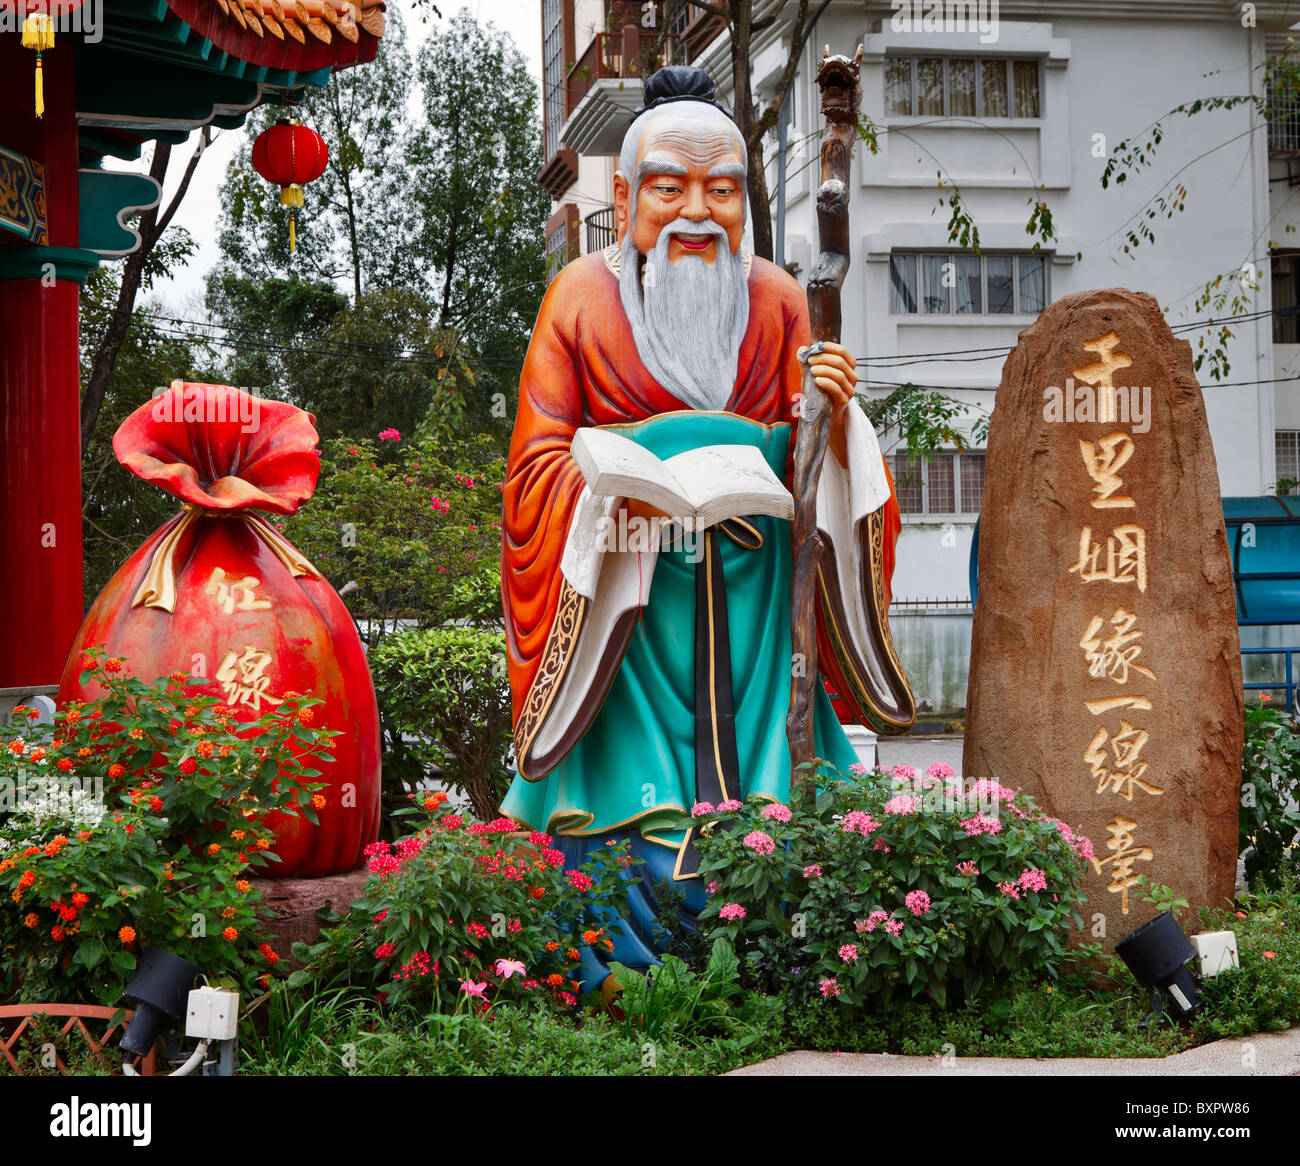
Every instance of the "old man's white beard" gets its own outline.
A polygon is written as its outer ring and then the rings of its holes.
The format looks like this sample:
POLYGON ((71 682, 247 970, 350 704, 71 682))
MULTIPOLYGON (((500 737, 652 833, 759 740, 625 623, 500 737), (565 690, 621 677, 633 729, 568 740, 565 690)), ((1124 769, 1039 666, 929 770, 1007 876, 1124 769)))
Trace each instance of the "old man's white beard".
POLYGON ((735 386, 739 350, 748 325, 749 297, 743 262, 739 254, 733 255, 725 232, 715 223, 678 219, 661 230, 654 252, 646 258, 646 276, 642 280, 640 258, 629 230, 621 247, 620 298, 630 322, 638 354, 655 380, 680 400, 696 409, 717 410, 724 408, 735 386), (671 265, 667 255, 670 236, 677 233, 718 235, 715 262, 711 265, 690 254, 671 265))

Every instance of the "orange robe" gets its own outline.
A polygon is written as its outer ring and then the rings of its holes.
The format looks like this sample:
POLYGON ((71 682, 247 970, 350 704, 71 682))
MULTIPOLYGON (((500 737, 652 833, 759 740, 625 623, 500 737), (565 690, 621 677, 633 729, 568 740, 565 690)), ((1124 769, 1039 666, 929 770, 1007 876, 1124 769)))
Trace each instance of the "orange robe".
MULTIPOLYGON (((622 619, 609 644, 585 719, 574 725, 560 748, 535 757, 530 747, 569 660, 586 601, 574 592, 560 569, 566 538, 585 480, 569 450, 577 428, 623 423, 690 408, 653 380, 638 356, 614 271, 616 248, 571 262, 554 279, 543 301, 521 376, 519 401, 504 490, 502 581, 508 659, 520 773, 535 780, 553 768, 595 715, 635 623, 634 618, 622 619)), ((795 353, 811 339, 804 291, 782 268, 754 257, 749 271, 750 315, 738 359, 737 378, 725 410, 765 424, 795 423, 804 370, 795 353)), ((888 637, 887 608, 900 518, 893 484, 885 467, 889 500, 864 528, 865 558, 876 578, 838 583, 862 588, 867 609, 876 611, 883 630, 882 656, 897 672, 893 693, 873 701, 865 669, 845 647, 846 636, 836 617, 835 586, 824 587, 818 617, 819 668, 862 720, 884 731, 902 731, 914 716, 910 694, 888 637)))

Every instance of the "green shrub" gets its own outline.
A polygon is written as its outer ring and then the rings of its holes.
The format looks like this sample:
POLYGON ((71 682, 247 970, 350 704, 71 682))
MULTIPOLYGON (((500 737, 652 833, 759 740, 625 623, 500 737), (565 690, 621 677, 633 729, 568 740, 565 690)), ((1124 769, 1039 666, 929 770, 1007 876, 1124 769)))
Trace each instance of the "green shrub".
POLYGON ((1243 753, 1243 787, 1239 820, 1239 851, 1251 849, 1246 861, 1246 872, 1249 883, 1277 888, 1285 871, 1300 871, 1300 851, 1295 844, 1300 827, 1300 740, 1289 717, 1259 702, 1246 707, 1246 732, 1243 753))
POLYGON ((440 768, 448 785, 465 793, 477 816, 485 822, 494 818, 511 781, 506 764, 512 733, 511 697, 505 671, 505 638, 499 629, 466 626, 416 630, 388 636, 372 654, 370 663, 384 719, 400 734, 415 736, 419 742, 404 746, 419 764, 418 772, 405 778, 408 784, 431 768, 440 768))
POLYGON ((82 683, 93 675, 105 690, 98 699, 60 709, 51 728, 34 723, 33 710, 15 710, 0 757, 0 997, 18 996, 25 1002, 117 1002, 144 946, 160 945, 199 965, 213 980, 230 979, 247 988, 278 961, 279 955, 257 939, 259 894, 246 877, 275 858, 272 833, 261 819, 269 810, 316 819, 313 758, 325 759, 330 732, 307 727, 321 701, 288 696, 258 720, 242 723, 217 699, 187 691, 188 678, 179 672, 151 683, 130 677, 124 662, 94 649, 82 683))
POLYGON ((724 935, 733 942, 750 982, 773 992, 788 986, 791 1002, 833 997, 848 1005, 923 994, 942 1006, 953 992, 972 1000, 998 978, 1023 967, 1053 975, 1061 962, 1065 929, 1080 926, 1082 864, 1092 847, 1064 824, 1041 814, 1028 796, 983 780, 964 793, 948 768, 935 766, 921 779, 909 768, 833 781, 812 798, 789 806, 759 800, 693 808, 696 822, 704 825, 700 870, 712 893, 699 922, 707 940, 724 935))
POLYGON ((613 946, 607 927, 628 911, 624 872, 635 861, 620 847, 601 847, 580 870, 567 870, 549 835, 533 833, 524 840, 510 837, 517 825, 508 819, 472 824, 445 809, 446 795, 438 792, 407 812, 416 828, 394 844, 379 842, 367 847, 370 874, 363 893, 337 927, 325 930, 316 946, 294 945, 294 954, 307 965, 288 977, 293 988, 313 981, 324 987, 344 978, 352 986, 365 986, 390 1005, 418 1013, 459 1011, 472 999, 476 1009, 487 1012, 500 1001, 544 999, 564 1008, 577 1005, 579 946, 613 946))

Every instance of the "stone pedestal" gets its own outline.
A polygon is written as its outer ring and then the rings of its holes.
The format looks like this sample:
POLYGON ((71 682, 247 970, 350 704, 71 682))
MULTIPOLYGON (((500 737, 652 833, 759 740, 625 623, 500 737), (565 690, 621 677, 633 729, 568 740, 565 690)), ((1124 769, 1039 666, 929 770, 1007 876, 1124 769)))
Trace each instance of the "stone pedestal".
POLYGON ((964 774, 1026 789, 1051 813, 1090 838, 1096 853, 1085 880, 1084 940, 1103 939, 1107 948, 1158 912, 1139 898, 1139 875, 1197 906, 1226 904, 1233 894, 1243 731, 1243 693, 1234 596, 1215 458, 1189 344, 1174 338, 1152 296, 1114 289, 1073 294, 1053 304, 1025 331, 1005 365, 990 428, 979 547, 979 594, 974 616, 964 774))
POLYGON ((322 926, 315 913, 326 905, 342 915, 352 902, 362 894, 368 872, 363 868, 344 874, 311 878, 259 879, 250 880, 261 893, 263 903, 270 910, 265 924, 270 944, 287 961, 290 957, 292 944, 296 942, 313 943, 318 939, 322 926))

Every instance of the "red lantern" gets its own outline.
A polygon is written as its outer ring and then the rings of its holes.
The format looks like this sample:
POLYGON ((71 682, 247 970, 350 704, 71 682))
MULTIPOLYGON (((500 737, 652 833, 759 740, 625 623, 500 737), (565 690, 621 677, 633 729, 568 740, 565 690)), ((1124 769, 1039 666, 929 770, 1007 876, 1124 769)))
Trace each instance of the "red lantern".
MULTIPOLYGON (((328 163, 328 146, 317 132, 294 120, 281 119, 258 136, 252 149, 252 163, 261 177, 281 187, 280 204, 294 208, 303 206, 302 185, 321 177, 328 163)), ((290 252, 297 252, 293 209, 290 213, 290 252)))

